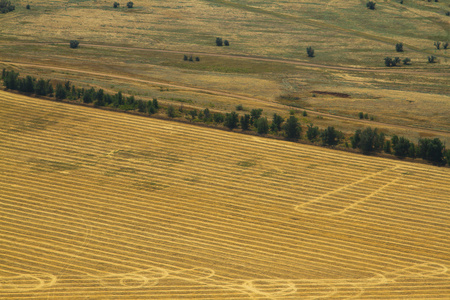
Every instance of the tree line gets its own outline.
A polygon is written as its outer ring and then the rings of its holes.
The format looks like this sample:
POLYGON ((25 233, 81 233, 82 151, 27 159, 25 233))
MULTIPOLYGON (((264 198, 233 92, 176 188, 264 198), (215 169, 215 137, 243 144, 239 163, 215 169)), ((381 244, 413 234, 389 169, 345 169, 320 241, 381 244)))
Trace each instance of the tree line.
MULTIPOLYGON (((244 131, 253 131, 261 135, 271 134, 277 136, 283 137, 288 140, 297 141, 303 138, 313 143, 317 143, 323 146, 335 146, 345 142, 345 147, 349 147, 343 133, 332 126, 323 129, 308 123, 304 129, 295 115, 295 111, 291 111, 289 117, 285 118, 278 114, 274 113, 271 119, 263 115, 263 109, 251 109, 249 113, 239 114, 235 111, 229 113, 211 112, 208 107, 202 110, 194 109, 184 109, 183 105, 176 109, 172 104, 162 110, 170 118, 184 117, 192 122, 200 122, 222 126, 231 130, 238 129, 244 131), (305 129, 305 135, 301 135, 305 129)), ((50 80, 42 79, 37 79, 31 76, 20 77, 18 72, 3 69, 1 78, 6 88, 25 93, 53 97, 60 101, 65 99, 78 101, 100 107, 104 106, 126 111, 135 111, 151 115, 161 111, 161 107, 156 98, 146 101, 137 99, 133 96, 124 96, 120 91, 113 95, 106 92, 102 89, 86 88, 78 88, 69 81, 58 83, 54 87, 50 80)), ((404 137, 393 136, 388 141, 384 133, 375 128, 368 127, 363 130, 359 129, 350 137, 351 147, 359 150, 365 154, 377 152, 384 152, 398 157, 421 158, 437 165, 450 165, 450 149, 446 149, 444 143, 439 139, 419 139, 418 144, 415 144, 404 137)), ((244 111, 243 105, 237 105, 236 111, 244 111)), ((302 116, 307 116, 306 110, 302 116)))
POLYGON ((445 144, 438 138, 431 139, 429 138, 420 138, 417 144, 416 144, 404 137, 393 135, 390 140, 386 139, 385 135, 376 128, 374 129, 368 127, 363 130, 359 129, 355 131, 354 135, 350 139, 352 148, 361 150, 365 154, 384 151, 386 153, 391 154, 391 153, 398 157, 403 158, 407 157, 415 159, 416 158, 421 158, 436 165, 450 165, 450 149, 446 149, 445 144))

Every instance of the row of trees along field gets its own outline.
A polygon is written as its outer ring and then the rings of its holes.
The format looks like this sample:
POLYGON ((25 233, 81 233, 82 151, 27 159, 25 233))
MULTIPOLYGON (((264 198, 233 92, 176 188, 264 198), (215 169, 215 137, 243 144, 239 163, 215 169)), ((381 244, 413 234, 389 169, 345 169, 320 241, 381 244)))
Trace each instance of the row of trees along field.
MULTIPOLYGON (((212 112, 207 108, 202 110, 192 109, 176 108, 171 104, 164 110, 169 118, 184 118, 192 122, 202 122, 210 125, 223 126, 231 130, 239 128, 243 131, 254 131, 261 135, 269 134, 282 137, 292 141, 296 141, 303 138, 313 143, 325 146, 335 146, 341 144, 348 148, 348 144, 343 133, 331 126, 324 129, 320 129, 312 124, 307 124, 305 133, 302 137, 303 129, 299 120, 295 115, 295 111, 291 111, 289 117, 285 118, 275 113, 270 121, 263 113, 263 109, 251 109, 249 113, 239 114, 235 111, 228 113, 212 112)), ((65 99, 78 101, 100 107, 105 106, 127 111, 136 111, 150 115, 157 113, 160 108, 157 98, 150 101, 136 100, 134 96, 125 97, 120 91, 113 95, 105 93, 103 89, 95 90, 94 88, 86 89, 77 88, 68 81, 63 84, 57 83, 54 88, 50 80, 38 79, 31 76, 20 77, 18 72, 3 70, 2 75, 3 83, 7 89, 15 90, 25 93, 53 97, 61 101, 65 99)), ((382 151, 400 157, 421 158, 437 165, 450 164, 450 149, 446 150, 444 144, 438 138, 432 139, 420 139, 417 145, 405 138, 394 135, 389 141, 381 131, 369 127, 363 130, 358 129, 350 139, 352 148, 359 149, 365 154, 382 151)), ((236 111, 244 111, 243 105, 237 105, 236 111)), ((307 117, 306 110, 302 116, 307 117)))
POLYGON ((450 149, 446 149, 444 143, 439 138, 429 139, 430 138, 419 139, 418 144, 415 144, 406 138, 404 137, 392 136, 390 140, 386 140, 384 133, 379 132, 377 128, 373 129, 369 127, 363 130, 358 129, 350 139, 352 148, 361 150, 365 154, 367 154, 378 151, 379 152, 383 151, 388 154, 392 153, 396 156, 402 158, 407 157, 415 159, 416 158, 421 158, 430 162, 436 165, 450 165, 450 149))
POLYGON ((3 69, 2 74, 2 79, 4 84, 7 89, 16 90, 20 92, 42 96, 54 97, 58 100, 63 100, 65 99, 82 101, 83 103, 90 104, 97 106, 107 106, 117 108, 121 110, 136 110, 143 113, 153 114, 157 112, 159 108, 159 104, 156 98, 151 101, 136 100, 134 96, 124 97, 120 91, 113 95, 105 93, 103 89, 96 90, 93 88, 87 89, 81 88, 77 88, 68 81, 63 84, 57 83, 54 88, 50 80, 41 79, 37 79, 31 76, 20 77, 18 72, 10 71, 3 69))

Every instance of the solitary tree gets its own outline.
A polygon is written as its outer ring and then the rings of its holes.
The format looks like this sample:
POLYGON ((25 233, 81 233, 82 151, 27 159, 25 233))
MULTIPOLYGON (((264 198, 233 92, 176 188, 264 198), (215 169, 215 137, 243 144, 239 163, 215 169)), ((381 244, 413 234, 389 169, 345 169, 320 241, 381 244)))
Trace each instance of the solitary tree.
POLYGON ((403 43, 397 43, 396 46, 396 51, 399 52, 403 52, 403 43))
POLYGON ((436 57, 434 56, 428 56, 428 62, 431 63, 436 63, 436 57))
POLYGON ((223 46, 223 43, 222 38, 218 37, 216 39, 216 45, 219 46, 223 46))
POLYGON ((74 49, 78 47, 79 46, 79 42, 76 40, 71 40, 70 43, 70 48, 73 48, 74 49))
POLYGON ((435 43, 434 41, 434 46, 437 47, 435 48, 439 50, 440 48, 441 42, 440 41, 436 41, 435 43))
POLYGON ((133 8, 134 3, 130 1, 127 3, 127 7, 129 8, 133 8))
POLYGON ((306 48, 307 53, 308 57, 314 57, 314 49, 310 46, 306 48))
POLYGON ((113 6, 114 8, 118 8, 120 4, 118 2, 114 2, 113 6))
POLYGON ((376 3, 374 1, 370 1, 366 3, 366 7, 372 10, 376 9, 375 8, 376 3))
POLYGON ((230 45, 228 40, 224 40, 224 46, 229 46, 230 45))

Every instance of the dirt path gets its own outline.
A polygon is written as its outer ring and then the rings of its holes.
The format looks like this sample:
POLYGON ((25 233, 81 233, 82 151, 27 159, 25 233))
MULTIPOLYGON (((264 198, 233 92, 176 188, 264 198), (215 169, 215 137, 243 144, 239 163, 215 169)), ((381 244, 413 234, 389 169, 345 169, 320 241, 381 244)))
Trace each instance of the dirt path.
MULTIPOLYGON (((120 79, 129 81, 146 83, 159 86, 164 86, 213 95, 229 97, 237 99, 248 100, 258 102, 273 108, 286 109, 292 108, 289 106, 252 97, 226 92, 195 87, 185 86, 171 83, 140 79, 124 76, 90 71, 80 70, 62 67, 49 66, 45 65, 0 61, 1 64, 29 67, 39 68, 79 73, 103 77, 120 79)), ((381 126, 407 130, 414 130, 415 132, 424 133, 435 135, 450 136, 450 132, 441 130, 421 128, 410 126, 390 124, 381 122, 357 119, 341 116, 318 112, 311 110, 303 109, 312 115, 327 117, 328 118, 342 120, 365 124, 372 126, 381 126)))

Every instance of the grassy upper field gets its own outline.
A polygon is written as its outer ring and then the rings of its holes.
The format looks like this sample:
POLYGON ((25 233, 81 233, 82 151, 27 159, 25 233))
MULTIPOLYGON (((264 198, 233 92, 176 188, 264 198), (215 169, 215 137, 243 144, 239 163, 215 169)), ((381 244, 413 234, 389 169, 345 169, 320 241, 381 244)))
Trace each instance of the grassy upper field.
MULTIPOLYGON (((59 80, 70 80, 78 85, 100 87, 114 92, 121 91, 147 99, 155 97, 167 102, 230 111, 240 102, 247 108, 263 108, 268 117, 275 112, 287 114, 290 107, 303 108, 357 119, 358 112, 368 113, 380 122, 450 131, 449 80, 450 53, 443 49, 438 50, 432 45, 436 41, 449 41, 450 18, 444 14, 450 10, 450 0, 435 2, 408 0, 401 4, 396 1, 378 1, 375 10, 367 9, 364 1, 233 1, 217 0, 177 1, 142 1, 134 3, 134 8, 128 9, 124 1, 117 10, 108 1, 16 1, 16 11, 0 15, 1 26, 0 67, 17 69, 24 75, 28 74, 59 80), (412 59, 412 65, 387 68, 383 65, 386 56, 412 59), (161 88, 166 83, 205 89, 203 93, 183 89, 161 88), (230 41, 230 47, 217 47, 214 42, 217 36, 230 41), (183 62, 183 54, 199 56, 200 62, 183 62), (349 94, 346 98, 314 93, 314 91, 349 94), (307 58, 305 49, 310 45, 315 49, 315 58, 307 58), (69 40, 80 40, 80 49, 69 49, 69 40), (403 42, 405 51, 401 53, 394 51, 397 42, 403 42), (131 80, 135 78, 149 80, 161 84, 145 84, 131 80), (79 70, 102 72, 97 76, 82 74, 79 70), (427 63, 427 56, 437 56, 437 64, 427 63), (108 74, 129 76, 128 80, 108 77, 108 74), (208 91, 227 92, 227 96, 211 95, 208 91), (238 96, 252 97, 259 100, 242 99, 238 96), (52 67, 66 68, 66 70, 46 69, 52 67), (30 10, 25 9, 26 4, 32 5, 30 10), (287 105, 280 108, 273 103, 287 105), (42 68, 30 64, 47 66, 42 68)), ((363 125, 333 120, 329 123, 348 133, 363 125)), ((416 141, 420 134, 410 129, 407 136, 416 141)), ((312 120, 316 124, 325 127, 327 122, 312 120)), ((387 130, 388 134, 401 133, 387 130)))
POLYGON ((447 169, 360 155, 172 122, 36 99, 0 91, 0 299, 406 299, 446 299, 450 294, 448 227, 450 223, 448 204, 450 174, 447 169))

